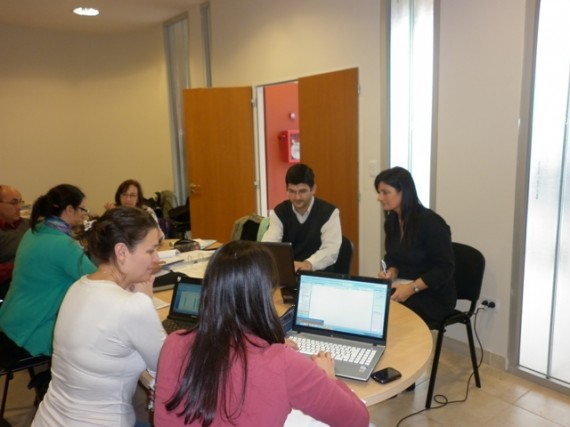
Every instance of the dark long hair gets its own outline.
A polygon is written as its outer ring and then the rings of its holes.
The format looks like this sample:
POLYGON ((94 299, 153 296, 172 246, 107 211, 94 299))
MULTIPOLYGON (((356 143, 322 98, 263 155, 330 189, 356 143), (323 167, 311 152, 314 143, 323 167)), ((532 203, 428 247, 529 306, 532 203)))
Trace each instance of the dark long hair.
POLYGON ((188 350, 188 357, 179 388, 165 406, 168 411, 176 410, 180 416, 184 416, 185 424, 200 420, 203 426, 210 426, 218 413, 232 423, 241 413, 245 399, 248 366, 246 333, 252 334, 272 344, 284 342, 284 332, 273 305, 272 292, 278 281, 277 271, 272 255, 258 243, 247 241, 231 241, 219 249, 210 260, 202 284, 203 288, 200 306, 200 319, 193 344, 188 350), (230 381, 232 366, 237 363, 242 365, 244 375, 240 391, 230 381), (231 396, 240 396, 240 402, 234 407, 230 407, 231 396))
POLYGON ((118 207, 107 211, 99 218, 93 222, 90 229, 86 230, 81 238, 85 243, 87 249, 87 253, 96 265, 103 263, 114 263, 116 259, 114 247, 118 243, 124 243, 130 252, 144 239, 151 230, 157 228, 157 222, 151 217, 149 213, 139 208, 131 207, 118 207))
POLYGON ((131 185, 137 187, 138 196, 136 204, 136 207, 142 207, 144 203, 144 197, 142 188, 141 184, 137 181, 132 179, 128 179, 121 183, 117 189, 115 195, 115 206, 120 206, 121 202, 120 198, 121 194, 127 192, 131 185))
POLYGON ((379 184, 383 183, 396 189, 401 195, 400 218, 393 212, 387 212, 385 224, 386 242, 388 244, 393 236, 393 231, 400 228, 399 220, 401 218, 404 235, 404 242, 411 243, 415 237, 418 215, 423 207, 418 197, 414 181, 409 171, 401 167, 394 167, 380 172, 375 179, 374 184, 376 191, 378 191, 379 184))
POLYGON ((51 216, 60 216, 69 204, 75 209, 77 209, 85 197, 84 193, 79 188, 69 184, 61 184, 49 190, 46 194, 39 197, 33 204, 30 220, 30 225, 33 233, 35 232, 38 224, 44 218, 51 216))

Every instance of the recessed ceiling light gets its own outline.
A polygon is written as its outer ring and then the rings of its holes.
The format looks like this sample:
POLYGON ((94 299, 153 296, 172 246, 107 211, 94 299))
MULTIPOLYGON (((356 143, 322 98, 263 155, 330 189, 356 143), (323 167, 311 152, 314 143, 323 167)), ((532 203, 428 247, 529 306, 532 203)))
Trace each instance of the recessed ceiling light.
POLYGON ((84 7, 78 7, 73 10, 74 13, 81 16, 96 16, 99 14, 99 10, 94 8, 84 7))

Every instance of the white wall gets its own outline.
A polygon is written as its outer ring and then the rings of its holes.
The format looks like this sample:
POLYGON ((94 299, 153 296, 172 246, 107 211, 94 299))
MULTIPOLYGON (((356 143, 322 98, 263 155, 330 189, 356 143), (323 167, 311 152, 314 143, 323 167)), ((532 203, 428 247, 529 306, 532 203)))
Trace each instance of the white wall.
MULTIPOLYGON (((483 339, 483 345, 492 352, 507 357, 515 196, 515 182, 523 55, 525 2, 521 0, 479 0, 475 2, 467 0, 443 1, 441 13, 439 100, 436 209, 444 216, 451 226, 454 240, 470 244, 480 249, 486 257, 487 264, 482 295, 497 301, 497 310, 480 313, 478 321, 478 329, 483 339)), ((462 337, 465 333, 457 327, 451 336, 462 337)))
POLYGON ((148 197, 156 191, 172 188, 170 136, 166 81, 161 28, 134 33, 105 36, 84 35, 35 30, 0 25, 0 132, 1 150, 0 182, 18 187, 25 200, 30 202, 53 186, 64 182, 79 186, 87 196, 86 203, 93 212, 102 213, 104 202, 112 199, 119 182, 129 178, 139 179, 148 197))

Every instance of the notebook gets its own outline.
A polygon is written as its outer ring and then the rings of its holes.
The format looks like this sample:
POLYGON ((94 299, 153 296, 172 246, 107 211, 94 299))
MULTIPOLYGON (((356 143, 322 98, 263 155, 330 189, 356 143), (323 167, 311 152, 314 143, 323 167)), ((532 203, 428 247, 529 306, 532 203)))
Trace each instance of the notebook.
POLYGON ((197 324, 198 320, 199 309, 202 286, 201 285, 201 279, 188 277, 182 278, 175 284, 174 288, 168 316, 163 322, 163 326, 168 334, 176 330, 183 329, 191 329, 197 324))
POLYGON ((364 381, 368 380, 385 349, 387 336, 390 298, 390 282, 383 279, 318 272, 302 271, 299 276, 299 283, 292 328, 287 336, 299 344, 301 353, 314 354, 321 350, 331 351, 335 360, 335 372, 337 376, 364 381), (336 354, 336 350, 329 350, 331 345, 349 346, 358 348, 342 355, 336 354), (317 341, 317 345, 312 349, 303 349, 302 344, 307 340, 317 341))
POLYGON ((284 303, 294 303, 298 284, 298 276, 294 268, 294 260, 292 244, 289 242, 260 242, 260 244, 266 247, 272 254, 276 262, 279 276, 281 291, 284 303))

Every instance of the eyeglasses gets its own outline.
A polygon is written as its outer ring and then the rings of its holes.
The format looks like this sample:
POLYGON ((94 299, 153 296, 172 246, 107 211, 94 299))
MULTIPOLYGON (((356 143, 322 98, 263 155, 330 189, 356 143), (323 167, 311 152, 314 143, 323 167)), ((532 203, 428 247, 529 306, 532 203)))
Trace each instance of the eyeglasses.
POLYGON ((121 193, 121 195, 119 196, 126 198, 138 198, 138 194, 136 193, 121 193))
POLYGON ((0 201, 0 203, 8 204, 14 206, 18 206, 23 204, 23 200, 21 199, 13 199, 15 200, 7 201, 0 201))
POLYGON ((297 196, 295 195, 303 196, 309 193, 310 190, 308 189, 303 189, 297 190, 287 189, 287 193, 292 196, 297 196))
POLYGON ((80 206, 76 209, 78 209, 82 211, 82 213, 87 214, 89 214, 89 210, 87 208, 80 206))

